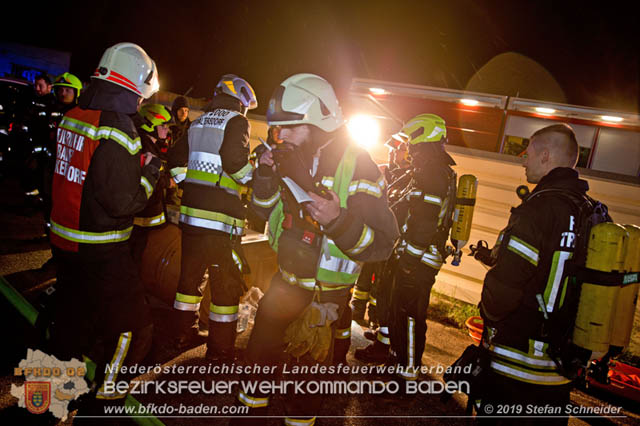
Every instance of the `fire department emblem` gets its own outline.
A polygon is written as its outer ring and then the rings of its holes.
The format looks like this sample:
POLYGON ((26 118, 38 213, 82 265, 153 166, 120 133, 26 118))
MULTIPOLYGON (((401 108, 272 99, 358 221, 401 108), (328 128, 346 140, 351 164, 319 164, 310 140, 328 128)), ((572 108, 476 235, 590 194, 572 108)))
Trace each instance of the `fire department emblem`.
POLYGON ((27 381, 25 384, 25 404, 28 411, 34 414, 41 414, 48 410, 51 400, 51 382, 27 381))

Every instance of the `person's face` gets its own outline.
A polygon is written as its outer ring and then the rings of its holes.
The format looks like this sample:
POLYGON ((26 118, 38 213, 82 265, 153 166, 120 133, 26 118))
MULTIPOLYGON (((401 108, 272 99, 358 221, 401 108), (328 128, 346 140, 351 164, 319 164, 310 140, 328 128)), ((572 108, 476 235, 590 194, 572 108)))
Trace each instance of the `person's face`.
POLYGON ((311 129, 309 125, 305 124, 298 125, 286 126, 281 126, 278 137, 284 142, 289 143, 295 145, 299 147, 306 143, 311 141, 311 129))
POLYGON ((73 102, 75 97, 75 91, 72 87, 61 86, 57 88, 56 92, 58 101, 64 104, 69 104, 73 102))
POLYGON ((156 127, 159 139, 166 139, 168 135, 169 129, 166 124, 164 124, 156 127))
POLYGON ((179 122, 182 122, 186 120, 188 116, 189 112, 189 108, 185 107, 182 107, 177 110, 176 115, 179 122))
POLYGON ((47 84, 45 80, 41 79, 39 79, 35 81, 35 85, 34 86, 37 96, 42 96, 46 95, 51 92, 51 88, 52 88, 51 84, 47 84))
POLYGON ((545 149, 541 149, 540 145, 537 148, 535 142, 536 138, 532 138, 525 153, 523 165, 528 183, 538 183, 547 172, 546 167, 548 162, 549 152, 545 149))

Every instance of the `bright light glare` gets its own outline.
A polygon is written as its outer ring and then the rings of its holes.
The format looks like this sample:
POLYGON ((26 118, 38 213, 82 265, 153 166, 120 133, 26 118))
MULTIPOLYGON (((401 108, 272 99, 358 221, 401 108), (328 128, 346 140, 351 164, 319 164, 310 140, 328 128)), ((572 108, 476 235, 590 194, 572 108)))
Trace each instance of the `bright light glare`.
POLYGON ((355 141, 361 146, 365 148, 373 147, 378 142, 380 134, 380 126, 375 118, 365 115, 357 115, 348 120, 347 126, 350 134, 355 141))
POLYGON ((375 95, 382 95, 386 94, 386 91, 384 89, 375 87, 371 87, 370 89, 369 87, 370 92, 375 95))
POLYGON ((612 116, 604 116, 600 117, 605 121, 614 122, 619 122, 623 121, 623 119, 622 117, 612 116))
POLYGON ((461 103, 468 106, 477 106, 479 102, 477 100, 473 99, 461 99, 460 102, 461 103))
POLYGON ((551 108, 541 107, 536 107, 535 110, 540 113, 547 114, 552 114, 556 112, 556 110, 551 108))

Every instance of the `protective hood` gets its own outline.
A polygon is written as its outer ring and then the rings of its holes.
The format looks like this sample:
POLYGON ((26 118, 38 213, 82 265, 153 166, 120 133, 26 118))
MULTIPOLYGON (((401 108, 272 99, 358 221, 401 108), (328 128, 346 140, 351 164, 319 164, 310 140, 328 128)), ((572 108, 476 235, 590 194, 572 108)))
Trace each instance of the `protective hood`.
POLYGON ((78 105, 82 108, 122 113, 128 115, 136 113, 138 108, 138 102, 139 96, 132 92, 120 86, 98 79, 92 79, 89 86, 79 98, 78 105))

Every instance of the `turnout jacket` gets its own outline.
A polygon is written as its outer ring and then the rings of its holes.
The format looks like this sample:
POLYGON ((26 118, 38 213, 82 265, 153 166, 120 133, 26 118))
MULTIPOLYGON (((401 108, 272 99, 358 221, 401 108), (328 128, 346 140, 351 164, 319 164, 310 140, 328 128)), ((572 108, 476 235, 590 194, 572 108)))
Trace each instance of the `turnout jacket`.
MULTIPOLYGON (((167 171, 161 171, 158 178, 155 188, 145 207, 135 215, 134 221, 134 225, 144 227, 152 227, 159 226, 166 223, 164 197, 164 190, 168 187, 169 179, 167 171)), ((146 132, 138 127, 137 129, 139 133, 143 152, 151 152, 159 158, 165 160, 166 154, 163 153, 160 148, 146 132)))
POLYGON ((579 210, 567 196, 557 191, 545 191, 550 189, 571 191, 583 195, 589 190, 587 182, 578 178, 578 172, 569 168, 556 168, 543 177, 527 199, 519 206, 512 209, 507 227, 501 232, 497 244, 497 263, 486 275, 482 292, 480 308, 484 323, 483 344, 491 353, 491 369, 497 373, 520 381, 543 385, 564 385, 570 381, 559 374, 555 365, 546 352, 548 346, 541 334, 543 315, 540 304, 544 304, 546 311, 552 314, 563 302, 567 281, 563 277, 565 261, 572 257, 578 224, 579 210))
MULTIPOLYGON (((282 277, 288 282, 313 291, 317 284, 322 289, 328 290, 344 288, 354 284, 360 272, 362 262, 382 261, 387 259, 399 234, 395 219, 388 205, 384 178, 366 151, 350 146, 351 154, 355 156, 351 171, 345 174, 351 176, 345 196, 341 201, 341 210, 339 216, 325 228, 315 225, 305 216, 305 212, 295 201, 270 168, 259 168, 253 180, 252 206, 257 213, 269 221, 271 238, 277 242, 278 262, 282 277), (274 235, 273 216, 280 210, 284 212, 284 221, 278 235, 274 235)), ((339 194, 333 179, 339 179, 341 165, 349 144, 348 137, 340 131, 336 138, 323 147, 317 155, 317 168, 314 177, 315 181, 339 194)))
POLYGON ((159 172, 156 160, 143 167, 140 166, 141 143, 129 114, 135 113, 138 96, 109 82, 94 80, 85 93, 80 97, 78 106, 70 110, 63 118, 57 130, 57 150, 52 192, 51 233, 51 244, 62 250, 92 257, 101 252, 108 252, 114 244, 125 242, 131 234, 134 214, 144 207, 152 193, 158 177, 159 172))
POLYGON ((414 168, 412 180, 403 192, 405 194, 394 210, 402 227, 402 234, 398 247, 398 252, 400 256, 400 266, 412 270, 420 263, 436 270, 440 269, 446 256, 445 246, 452 223, 452 214, 455 203, 456 191, 456 172, 449 166, 456 163, 448 154, 443 153, 441 158, 431 160, 420 168, 414 168))
POLYGON ((222 95, 214 97, 206 112, 193 122, 187 132, 168 153, 168 162, 171 169, 171 174, 177 182, 184 182, 180 220, 182 228, 187 232, 206 233, 221 233, 240 236, 243 232, 246 209, 241 199, 240 188, 251 180, 253 167, 249 161, 249 142, 250 124, 246 117, 240 113, 239 102, 232 98, 222 95))

